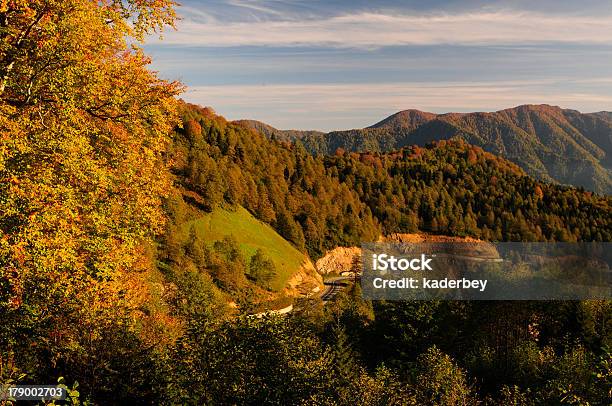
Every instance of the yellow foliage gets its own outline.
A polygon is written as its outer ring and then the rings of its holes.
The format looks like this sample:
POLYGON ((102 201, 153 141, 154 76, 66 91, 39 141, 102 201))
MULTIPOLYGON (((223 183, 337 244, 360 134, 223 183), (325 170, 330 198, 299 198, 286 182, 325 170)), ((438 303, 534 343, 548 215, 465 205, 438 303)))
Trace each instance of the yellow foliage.
POLYGON ((0 3, 0 17, 3 27, 0 37, 0 315, 27 320, 27 330, 45 326, 42 340, 51 340, 57 345, 79 339, 79 322, 89 326, 92 337, 121 312, 129 314, 142 306, 147 285, 142 280, 137 289, 127 289, 123 283, 141 278, 143 259, 142 246, 163 228, 164 220, 160 199, 170 190, 170 179, 162 157, 169 140, 168 135, 177 121, 175 96, 181 89, 179 84, 166 82, 148 70, 149 59, 135 46, 127 46, 127 37, 139 38, 174 22, 173 2, 169 0, 92 1, 88 0, 20 0, 0 3))

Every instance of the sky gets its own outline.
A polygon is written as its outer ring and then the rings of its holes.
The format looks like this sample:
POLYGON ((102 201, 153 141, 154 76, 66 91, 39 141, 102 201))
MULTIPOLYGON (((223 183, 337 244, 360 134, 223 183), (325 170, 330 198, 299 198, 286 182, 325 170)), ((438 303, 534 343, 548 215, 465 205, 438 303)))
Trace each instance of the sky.
POLYGON ((365 0, 214 0, 206 1, 182 0, 176 30, 167 30, 162 37, 151 36, 144 48, 153 59, 152 67, 165 79, 179 80, 187 86, 182 99, 211 108, 228 119, 257 119, 280 129, 310 129, 327 131, 368 126, 398 111, 412 108, 437 113, 499 110, 522 104, 550 104, 586 112, 612 110, 612 1, 606 0, 426 0, 417 1, 365 0))

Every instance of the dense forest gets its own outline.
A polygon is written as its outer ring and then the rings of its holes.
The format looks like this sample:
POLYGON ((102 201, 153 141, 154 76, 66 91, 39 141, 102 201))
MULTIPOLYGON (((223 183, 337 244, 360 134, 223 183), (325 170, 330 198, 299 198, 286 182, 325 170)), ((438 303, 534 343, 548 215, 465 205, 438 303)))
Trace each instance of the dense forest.
POLYGON ((535 181, 516 165, 462 141, 442 141, 422 147, 414 146, 388 153, 349 153, 339 148, 333 156, 312 157, 301 146, 267 139, 260 134, 214 116, 210 111, 186 105, 183 114, 184 129, 177 131, 173 152, 182 158, 174 159, 176 171, 184 181, 184 187, 200 192, 208 204, 239 204, 251 211, 260 219, 271 224, 286 238, 317 259, 325 250, 341 245, 357 245, 362 241, 375 241, 380 233, 427 231, 432 233, 475 237, 493 241, 609 241, 612 221, 609 215, 612 198, 598 195, 579 189, 535 181))
POLYGON ((350 154, 339 150, 334 157, 325 158, 325 164, 331 174, 356 191, 382 225, 385 233, 422 230, 438 234, 457 235, 468 235, 491 241, 610 241, 612 225, 609 214, 612 200, 609 196, 599 196, 584 190, 536 181, 511 163, 459 140, 435 142, 425 147, 414 146, 386 154, 350 154))
POLYGON ((260 123, 246 121, 242 122, 269 135, 300 142, 309 152, 320 155, 333 154, 338 147, 353 152, 387 152, 411 145, 424 146, 434 141, 454 139, 460 139, 503 157, 519 165, 530 175, 540 180, 584 187, 589 190, 605 194, 612 193, 612 142, 610 135, 612 124, 609 112, 587 113, 546 105, 525 105, 490 113, 458 113, 436 114, 413 110, 401 111, 367 128, 342 131, 333 131, 326 134, 311 132, 280 131, 260 123))
POLYGON ((380 233, 380 229, 368 206, 360 201, 358 194, 347 185, 328 175, 323 161, 308 154, 301 148, 295 148, 290 144, 271 141, 260 134, 227 122, 206 109, 185 105, 182 109, 184 128, 177 131, 170 152, 173 168, 182 187, 198 194, 209 210, 221 204, 240 205, 252 212, 259 219, 274 226, 281 235, 301 249, 306 248, 313 257, 319 257, 324 251, 339 245, 357 245, 363 240, 375 240, 380 233))
MULTIPOLYGON (((194 398, 224 403, 399 404, 487 404, 600 403, 607 399, 610 382, 608 373, 611 313, 608 302, 558 303, 483 303, 427 302, 406 303, 362 302, 357 286, 323 309, 316 300, 298 300, 299 309, 290 318, 265 320, 235 319, 222 323, 222 330, 200 321, 179 341, 181 382, 174 388, 195 387, 200 391, 194 398), (234 364, 238 369, 225 370, 215 365, 234 364), (227 392, 227 386, 240 385, 239 391, 227 392)), ((186 105, 182 106, 183 128, 176 131, 172 151, 174 170, 182 188, 198 191, 195 175, 210 181, 194 151, 210 151, 221 165, 211 170, 220 177, 207 187, 219 186, 215 199, 203 198, 200 203, 223 205, 241 204, 315 257, 325 249, 367 237, 356 229, 341 225, 329 215, 338 212, 355 221, 366 219, 372 233, 410 232, 418 230, 504 241, 608 241, 610 234, 609 199, 582 190, 534 181, 514 164, 463 142, 441 142, 424 147, 409 147, 391 154, 337 152, 334 157, 314 158, 299 146, 273 140, 216 117, 211 110, 186 105), (348 200, 316 198, 348 186, 351 192, 348 200), (234 184, 263 186, 228 188, 231 170, 240 174, 234 184), (287 234, 286 219, 278 223, 278 212, 290 218, 296 234, 287 234), (260 212, 261 196, 272 204, 269 217, 260 212), (307 233, 313 214, 320 231, 307 233), (292 205, 285 203, 294 193, 302 204, 292 205), (279 189, 284 191, 284 200, 275 200, 279 189), (291 235, 308 235, 305 241, 291 235), (321 241, 315 236, 327 232, 321 241)), ((179 392, 181 401, 188 401, 193 393, 179 392)))
POLYGON ((295 298, 292 314, 257 318, 247 304, 251 294, 266 294, 275 267, 260 249, 247 258, 232 235, 212 242, 185 225, 188 219, 224 209, 257 217, 259 230, 275 229, 296 252, 317 258, 333 247, 356 245, 388 233, 419 231, 505 241, 609 241, 611 232, 610 198, 579 189, 532 180, 518 166, 464 142, 440 142, 421 147, 410 146, 387 153, 353 153, 335 149, 332 156, 312 156, 302 145, 269 138, 242 125, 229 123, 211 110, 178 102, 179 84, 166 82, 153 73, 137 43, 175 20, 173 1, 135 1, 44 0, 0 2, 0 321, 0 384, 63 384, 69 389, 68 404, 148 404, 457 405, 608 404, 612 395, 612 310, 610 301, 560 302, 364 302, 358 285, 351 286, 325 306, 317 296, 295 298), (239 295, 240 307, 230 304, 239 295))

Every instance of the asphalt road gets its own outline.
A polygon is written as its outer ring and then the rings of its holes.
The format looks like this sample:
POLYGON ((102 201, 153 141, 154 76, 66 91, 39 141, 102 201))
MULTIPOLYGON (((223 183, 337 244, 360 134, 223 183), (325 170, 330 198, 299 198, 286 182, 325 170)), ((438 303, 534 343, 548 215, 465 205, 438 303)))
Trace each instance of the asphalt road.
POLYGON ((321 293, 321 298, 324 304, 332 299, 338 293, 344 289, 347 285, 345 281, 353 279, 353 277, 340 276, 338 277, 333 277, 324 282, 325 287, 326 286, 325 290, 321 293))

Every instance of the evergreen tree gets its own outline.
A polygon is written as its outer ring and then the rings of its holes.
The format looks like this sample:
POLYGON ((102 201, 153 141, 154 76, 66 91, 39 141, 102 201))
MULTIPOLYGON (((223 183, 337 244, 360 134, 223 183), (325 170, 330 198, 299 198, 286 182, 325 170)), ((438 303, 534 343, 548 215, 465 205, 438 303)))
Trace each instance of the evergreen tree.
POLYGON ((276 272, 275 266, 273 262, 267 258, 261 249, 258 249, 254 255, 251 258, 249 262, 249 275, 259 284, 264 287, 268 288, 270 280, 272 279, 276 272))

